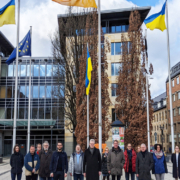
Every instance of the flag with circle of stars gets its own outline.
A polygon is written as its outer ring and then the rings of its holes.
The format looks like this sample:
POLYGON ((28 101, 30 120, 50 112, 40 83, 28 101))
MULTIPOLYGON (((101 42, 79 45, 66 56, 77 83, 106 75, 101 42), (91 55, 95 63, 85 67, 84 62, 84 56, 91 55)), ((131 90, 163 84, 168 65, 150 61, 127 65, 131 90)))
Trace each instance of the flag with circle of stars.
MULTIPOLYGON (((31 37, 30 30, 28 33, 24 38, 19 44, 19 57, 26 56, 31 56, 31 37)), ((6 62, 8 65, 12 63, 16 58, 16 48, 15 48, 8 59, 7 60, 6 62)))

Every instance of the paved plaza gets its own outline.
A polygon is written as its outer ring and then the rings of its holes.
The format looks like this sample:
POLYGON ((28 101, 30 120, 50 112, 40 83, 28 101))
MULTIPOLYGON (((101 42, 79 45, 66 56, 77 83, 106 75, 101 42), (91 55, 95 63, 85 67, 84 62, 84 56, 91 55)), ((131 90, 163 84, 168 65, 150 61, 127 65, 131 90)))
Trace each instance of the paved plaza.
MULTIPOLYGON (((4 157, 3 162, 4 163, 0 164, 0 180, 11 180, 10 171, 11 168, 10 167, 9 163, 10 159, 9 158, 5 158, 4 157)), ((165 180, 173 180, 172 175, 172 163, 167 163, 169 173, 165 175, 165 180)), ((68 177, 64 180, 73 180, 69 175, 68 173, 68 177)), ((24 169, 23 171, 22 180, 26 180, 25 179, 24 169)), ((125 180, 125 178, 124 174, 125 174, 123 171, 123 178, 122 176, 121 180, 125 180)), ((152 179, 155 180, 154 174, 153 176, 152 174, 152 179)))

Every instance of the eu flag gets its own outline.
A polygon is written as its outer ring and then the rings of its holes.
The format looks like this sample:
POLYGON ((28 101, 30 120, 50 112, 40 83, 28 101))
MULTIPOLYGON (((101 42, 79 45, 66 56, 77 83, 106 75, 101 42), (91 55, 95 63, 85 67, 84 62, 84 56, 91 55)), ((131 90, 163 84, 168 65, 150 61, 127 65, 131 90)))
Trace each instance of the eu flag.
MULTIPOLYGON (((19 57, 26 56, 31 56, 31 37, 30 30, 28 33, 24 38, 19 44, 19 57)), ((8 59, 7 59, 6 63, 9 65, 10 64, 16 59, 16 48, 15 48, 8 59)))

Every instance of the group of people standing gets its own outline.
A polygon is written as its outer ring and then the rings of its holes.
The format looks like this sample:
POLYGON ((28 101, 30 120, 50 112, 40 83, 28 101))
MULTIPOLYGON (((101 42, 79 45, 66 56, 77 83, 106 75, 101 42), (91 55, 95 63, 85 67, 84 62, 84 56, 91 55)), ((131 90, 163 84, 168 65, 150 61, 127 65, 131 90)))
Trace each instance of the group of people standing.
MULTIPOLYGON (((75 151, 71 156, 68 165, 68 160, 66 152, 63 151, 63 144, 60 142, 57 143, 57 149, 54 153, 49 148, 49 144, 46 140, 43 144, 43 148, 41 151, 41 144, 38 144, 36 152, 35 147, 31 144, 29 153, 24 157, 20 152, 19 146, 17 144, 14 148, 14 152, 11 157, 10 161, 11 169, 11 179, 15 180, 17 175, 17 180, 21 180, 23 166, 25 166, 25 172, 26 180, 37 180, 39 176, 39 180, 64 180, 65 176, 66 178, 69 171, 70 176, 73 176, 74 180, 84 180, 84 176, 88 180, 98 180, 102 172, 103 180, 107 179, 111 176, 113 180, 120 180, 124 169, 125 175, 126 180, 130 178, 133 180, 137 179, 138 180, 151 180, 151 169, 153 174, 155 174, 156 180, 164 180, 165 173, 168 173, 166 161, 162 148, 160 144, 155 144, 155 150, 153 154, 148 152, 146 149, 146 145, 142 144, 137 148, 137 152, 133 149, 130 143, 127 145, 127 149, 123 152, 123 151, 119 146, 118 141, 114 141, 112 149, 110 151, 107 146, 104 153, 101 155, 99 149, 95 148, 95 140, 91 139, 89 147, 85 152, 82 151, 80 145, 77 145, 75 151)), ((180 159, 179 148, 180 147, 176 146, 174 155, 173 153, 171 159, 173 166, 173 177, 176 179, 180 178, 180 159)))

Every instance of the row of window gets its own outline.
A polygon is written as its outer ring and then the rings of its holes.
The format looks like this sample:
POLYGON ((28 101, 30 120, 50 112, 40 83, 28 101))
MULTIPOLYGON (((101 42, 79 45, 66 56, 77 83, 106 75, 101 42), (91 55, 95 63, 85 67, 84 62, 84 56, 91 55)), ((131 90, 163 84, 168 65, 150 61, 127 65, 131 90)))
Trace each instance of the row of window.
POLYGON ((157 139, 155 139, 155 136, 153 136, 151 137, 151 141, 154 145, 156 140, 158 144, 159 143, 162 144, 162 139, 164 143, 168 143, 169 141, 169 135, 163 136, 163 140, 161 135, 157 135, 157 139))
POLYGON ((131 42, 127 42, 123 43, 119 42, 113 42, 115 43, 111 43, 111 55, 121 55, 122 53, 122 46, 123 44, 126 52, 127 50, 128 55, 130 53, 131 47, 131 42))
MULTIPOLYGON (((53 65, 45 65, 35 64, 31 66, 31 75, 35 77, 46 77, 57 76, 57 74, 58 70, 62 72, 63 72, 63 68, 59 67, 61 66, 53 65)), ((10 65, 8 66, 4 64, 2 64, 1 78, 2 77, 15 77, 15 70, 16 66, 14 65, 10 65)), ((30 75, 29 70, 30 65, 25 65, 21 64, 23 65, 18 65, 18 76, 21 77, 28 77, 30 75)))
POLYGON ((178 92, 177 94, 177 98, 175 93, 174 95, 173 93, 172 98, 175 103, 176 99, 179 100, 180 98, 180 92, 178 92))
MULTIPOLYGON (((176 77, 176 82, 178 86, 179 83, 179 77, 180 76, 176 77)), ((175 85, 175 79, 173 79, 172 82, 172 87, 176 86, 175 85)))
MULTIPOLYGON (((38 85, 40 86, 36 85, 31 86, 31 97, 34 98, 52 98, 50 97, 56 98, 56 95, 59 98, 64 98, 64 86, 63 84, 59 86, 55 85, 51 86, 52 85, 42 85, 44 86, 38 85)), ((0 98, 4 99, 7 98, 14 98, 15 88, 14 86, 1 86, 0 89, 0 98)), ((23 98, 28 98, 29 96, 29 86, 28 86, 22 85, 24 86, 19 86, 18 93, 18 98, 22 99, 23 98)))
MULTIPOLYGON (((154 131, 158 130, 156 131, 160 130, 160 127, 158 125, 156 129, 156 125, 155 127, 154 125, 152 130, 154 131)), ((166 123, 165 129, 168 129, 168 125, 166 123)))
POLYGON ((167 119, 167 111, 163 112, 159 112, 161 113, 154 115, 154 121, 156 122, 157 120, 157 122, 162 120, 167 119))

